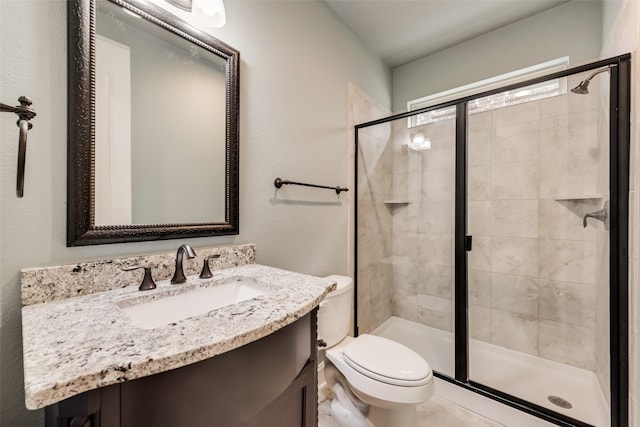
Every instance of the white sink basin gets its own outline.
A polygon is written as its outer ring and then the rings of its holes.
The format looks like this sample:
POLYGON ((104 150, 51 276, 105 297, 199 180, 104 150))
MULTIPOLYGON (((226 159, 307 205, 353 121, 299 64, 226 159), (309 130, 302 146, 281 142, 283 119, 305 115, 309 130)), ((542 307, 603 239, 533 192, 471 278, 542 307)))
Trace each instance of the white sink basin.
POLYGON ((137 304, 122 309, 131 319, 134 325, 143 329, 151 329, 192 317, 204 314, 216 309, 234 304, 268 294, 269 291, 250 281, 242 280, 208 287, 195 289, 187 292, 137 304))

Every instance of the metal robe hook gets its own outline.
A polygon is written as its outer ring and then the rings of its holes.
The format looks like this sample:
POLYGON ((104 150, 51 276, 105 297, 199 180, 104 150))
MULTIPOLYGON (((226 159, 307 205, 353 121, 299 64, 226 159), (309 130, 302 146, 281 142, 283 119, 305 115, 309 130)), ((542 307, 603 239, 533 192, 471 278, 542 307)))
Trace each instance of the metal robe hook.
POLYGON ((27 137, 27 133, 33 126, 30 120, 36 116, 36 114, 34 110, 30 108, 32 101, 31 99, 25 96, 17 98, 21 105, 14 107, 1 103, 0 104, 0 112, 12 112, 18 115, 19 119, 16 124, 19 128, 18 167, 17 168, 17 177, 16 192, 18 197, 23 198, 24 186, 25 161, 27 137))

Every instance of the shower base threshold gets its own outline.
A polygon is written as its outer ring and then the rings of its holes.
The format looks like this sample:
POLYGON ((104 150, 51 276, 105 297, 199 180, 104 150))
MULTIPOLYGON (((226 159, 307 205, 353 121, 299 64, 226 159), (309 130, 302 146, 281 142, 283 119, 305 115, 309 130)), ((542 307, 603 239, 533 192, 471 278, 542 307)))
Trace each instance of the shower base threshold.
MULTIPOLYGON (((509 394, 595 426, 602 427, 609 427, 609 409, 597 379, 593 372, 472 339, 470 343, 469 371, 471 380, 509 394), (564 408, 548 400, 550 396, 558 397, 571 404, 571 408, 564 408)), ((396 341, 412 349, 422 356, 434 370, 449 376, 453 376, 454 356, 454 345, 452 333, 393 316, 370 333, 396 341)), ((464 393, 476 394, 441 380, 436 386, 436 393, 473 411, 499 422, 503 422, 497 417, 495 405, 464 404, 470 399, 464 398, 464 393), (463 401, 457 401, 456 396, 460 396, 463 401), (488 412, 482 412, 482 407, 486 407, 488 412)), ((552 425, 528 415, 531 419, 520 424, 502 423, 508 426, 545 426, 552 425)), ((491 399, 481 398, 486 401, 491 399)))

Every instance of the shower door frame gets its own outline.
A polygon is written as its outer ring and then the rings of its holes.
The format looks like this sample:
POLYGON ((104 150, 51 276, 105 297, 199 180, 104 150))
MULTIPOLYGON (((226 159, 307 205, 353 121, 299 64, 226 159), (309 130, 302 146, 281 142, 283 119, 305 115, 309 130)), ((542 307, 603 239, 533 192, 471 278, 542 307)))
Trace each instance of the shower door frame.
POLYGON ((467 234, 467 108, 469 101, 507 91, 604 67, 609 67, 609 155, 610 223, 609 264, 609 311, 610 329, 609 340, 610 362, 610 427, 628 427, 629 352, 628 327, 629 316, 628 309, 629 280, 628 273, 629 220, 630 102, 631 54, 625 54, 509 85, 439 104, 356 125, 355 130, 355 198, 354 287, 354 334, 358 336, 358 219, 358 133, 360 129, 410 117, 422 113, 449 107, 456 107, 455 187, 454 286, 454 377, 437 372, 433 374, 439 378, 560 426, 573 427, 593 427, 586 423, 469 379, 469 359, 467 253, 471 249, 472 237, 467 234))

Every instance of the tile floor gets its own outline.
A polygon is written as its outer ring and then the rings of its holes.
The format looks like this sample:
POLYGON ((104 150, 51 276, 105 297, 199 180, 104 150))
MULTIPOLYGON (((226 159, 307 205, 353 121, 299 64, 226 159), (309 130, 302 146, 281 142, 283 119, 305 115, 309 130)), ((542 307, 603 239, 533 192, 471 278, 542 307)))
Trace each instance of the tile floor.
MULTIPOLYGON (((504 426, 480 415, 474 413, 436 395, 434 395, 431 399, 417 408, 419 421, 419 427, 426 427, 428 426, 439 427, 505 427, 504 426)), ((319 427, 341 427, 331 415, 330 410, 330 400, 326 399, 322 399, 322 394, 320 394, 321 400, 319 403, 319 427)))

